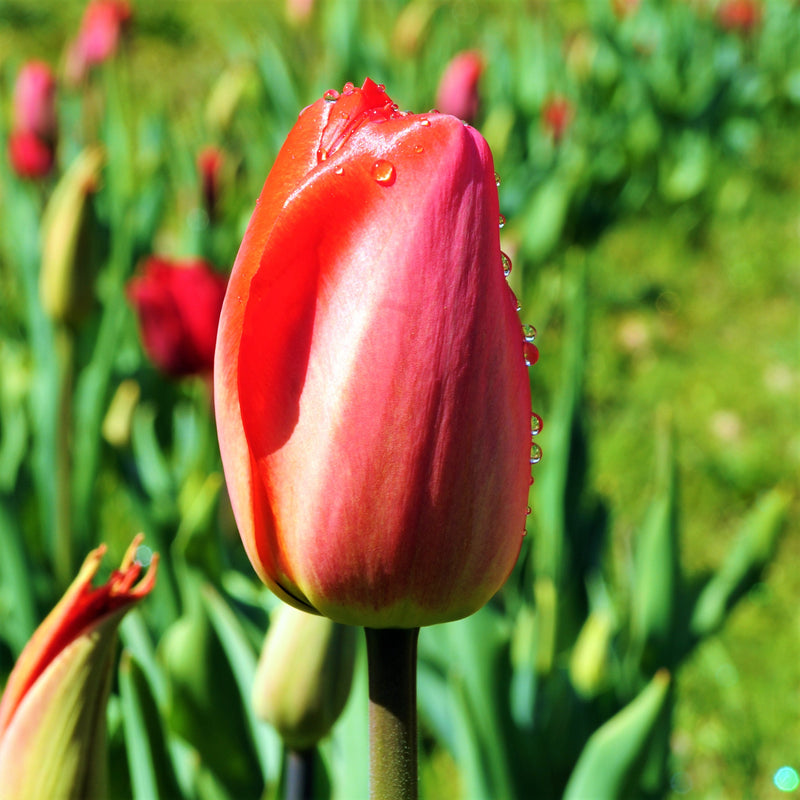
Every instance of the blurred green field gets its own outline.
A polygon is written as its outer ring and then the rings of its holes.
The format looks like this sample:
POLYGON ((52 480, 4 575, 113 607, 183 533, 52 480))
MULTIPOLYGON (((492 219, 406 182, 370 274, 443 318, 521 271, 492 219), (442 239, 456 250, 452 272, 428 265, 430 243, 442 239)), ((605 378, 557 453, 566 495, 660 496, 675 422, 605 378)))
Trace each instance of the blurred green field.
MULTIPOLYGON (((531 495, 533 513, 519 585, 535 573, 541 533, 537 491, 562 442, 553 432, 570 338, 571 293, 576 274, 586 274, 586 370, 579 410, 587 448, 580 497, 597 501, 607 515, 608 545, 592 573, 565 572, 589 608, 596 575, 611 596, 622 643, 633 590, 637 533, 652 501, 659 421, 669 417, 676 437, 681 559, 687 598, 725 560, 742 520, 763 494, 778 486, 789 495, 786 525, 764 575, 756 574, 722 630, 699 643, 678 670, 666 787, 635 796, 766 799, 781 796, 772 779, 784 765, 800 772, 800 492, 800 6, 787 0, 765 0, 762 25, 748 34, 719 30, 712 1, 644 0, 632 15, 618 20, 605 0, 474 2, 319 0, 308 23, 287 23, 283 3, 136 1, 132 27, 116 67, 91 86, 120 94, 120 116, 129 126, 130 184, 141 199, 155 185, 153 236, 130 247, 129 277, 146 247, 181 256, 200 250, 223 271, 230 267, 261 183, 297 112, 328 89, 369 76, 383 83, 401 107, 419 111, 434 107, 439 76, 452 54, 473 47, 487 54, 476 121, 496 153, 501 209, 508 219, 501 241, 515 263, 509 280, 522 302, 522 320, 536 325, 541 359, 531 372, 534 410, 543 415, 542 460, 531 495), (225 147, 231 159, 222 220, 216 228, 199 215, 194 157, 209 142, 225 147), (563 142, 555 144, 542 128, 542 109, 553 96, 569 98, 575 116, 563 142), (220 76, 247 75, 229 122, 220 123, 220 76)), ((213 439, 203 421, 204 386, 161 384, 140 349, 131 312, 123 321, 103 411, 119 379, 136 377, 157 443, 186 481, 157 496, 142 478, 144 454, 102 445, 93 502, 98 528, 76 542, 107 540, 117 552, 139 528, 168 551, 175 535, 201 565, 214 557, 205 529, 222 540, 228 568, 244 579, 221 579, 216 564, 205 572, 216 585, 239 586, 237 601, 260 594, 217 498, 219 471, 213 439), (208 438, 182 474, 173 417, 208 438), (186 520, 204 490, 212 507, 194 531, 186 520)), ((6 115, 16 70, 29 57, 58 65, 65 41, 79 26, 84 3, 0 0, 0 102, 6 115)), ((0 343, 7 354, 26 349, 24 298, 11 265, 13 231, 6 230, 0 267, 0 343)), ((434 798, 456 786, 470 800, 463 770, 424 713, 422 797, 434 798)), ((2 495, 27 530, 37 525, 34 469, 24 464, 2 495)), ((64 99, 64 161, 108 122, 91 127, 75 93, 64 99)), ((38 534, 32 547, 37 603, 45 611, 51 597, 47 536, 38 534)), ((143 612, 152 631, 162 632, 177 614, 180 578, 173 578, 157 609, 143 612)), ((270 603, 259 596, 262 609, 243 614, 247 634, 255 640, 270 603)), ((567 669, 572 641, 555 648, 554 671, 567 669)), ((0 208, 6 220, 16 190, 0 182, 0 208)), ((0 652, 0 674, 6 675, 16 654, 8 639, 0 652)), ((88 353, 91 333, 77 347, 88 353)))

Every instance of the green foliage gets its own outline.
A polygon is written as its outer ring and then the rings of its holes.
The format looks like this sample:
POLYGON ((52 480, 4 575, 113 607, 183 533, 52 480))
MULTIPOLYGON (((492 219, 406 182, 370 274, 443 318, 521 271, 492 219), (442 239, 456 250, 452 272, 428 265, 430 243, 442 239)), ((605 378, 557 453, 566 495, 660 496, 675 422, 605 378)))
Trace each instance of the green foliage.
MULTIPOLYGON (((328 89, 368 75, 386 84, 403 108, 430 109, 444 65, 459 50, 478 47, 486 58, 477 125, 494 148, 505 225, 501 243, 515 263, 509 281, 538 328, 543 360, 531 373, 535 408, 544 418, 528 538, 518 565, 501 595, 472 618, 421 632, 419 680, 423 797, 553 797, 661 797, 693 773, 699 790, 765 796, 770 774, 788 754, 780 725, 764 718, 779 692, 796 695, 796 665, 772 651, 763 659, 780 672, 776 689, 756 682, 763 662, 750 667, 750 684, 727 692, 717 678, 748 665, 750 642, 770 623, 777 638, 794 625, 796 527, 778 539, 799 500, 787 485, 798 472, 797 225, 797 126, 800 101, 800 7, 788 0, 766 0, 761 23, 749 31, 724 31, 712 11, 680 0, 642 0, 637 12, 618 18, 606 2, 525 3, 338 0, 318 3, 308 21, 291 21, 279 3, 165 4, 140 0, 124 49, 78 87, 59 89, 60 140, 56 175, 35 185, 15 177, 5 156, 10 121, 5 102, 0 122, 0 682, 88 549, 103 540, 120 552, 139 528, 162 557, 156 590, 121 626, 122 655, 108 716, 113 796, 213 799, 278 796, 284 782, 281 742, 249 707, 256 658, 276 601, 257 583, 241 548, 224 491, 208 388, 200 378, 171 382, 147 363, 124 288, 141 258, 154 252, 203 256, 229 269, 263 180, 299 110, 328 89), (88 316, 65 326, 47 316, 39 297, 43 213, 58 181, 85 147, 101 142, 108 159, 92 203, 81 274, 94 276, 88 316), (704 705, 708 696, 746 732, 728 734, 735 762, 707 781, 684 752, 717 753, 693 724, 718 712, 704 705), (218 209, 206 210, 194 158, 206 143, 224 151, 218 209), (546 112, 555 97, 568 103, 564 132, 556 136, 546 112), (727 624, 738 601, 746 632, 737 638, 727 624)), ((0 98, 10 99, 15 71, 28 57, 53 58, 77 28, 82 4, 0 2, 0 98)), ((366 791, 366 679, 361 652, 350 704, 317 758, 333 798, 361 797, 366 791)))

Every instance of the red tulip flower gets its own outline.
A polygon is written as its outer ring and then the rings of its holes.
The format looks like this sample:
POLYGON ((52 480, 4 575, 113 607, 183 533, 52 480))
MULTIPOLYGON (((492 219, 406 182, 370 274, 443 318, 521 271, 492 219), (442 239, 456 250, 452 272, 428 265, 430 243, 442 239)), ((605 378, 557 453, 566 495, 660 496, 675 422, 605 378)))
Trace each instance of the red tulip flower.
POLYGON ((141 567, 134 559, 142 537, 137 535, 119 567, 104 585, 94 588, 91 583, 100 566, 105 550, 104 545, 90 553, 75 580, 26 645, 9 677, 0 704, 0 796, 6 798, 57 797, 107 797, 106 772, 104 761, 106 701, 110 690, 117 628, 125 613, 150 592, 155 584, 157 556, 153 556, 148 572, 140 579, 141 567))
POLYGON ((33 132, 22 131, 10 133, 8 144, 8 154, 10 163, 15 173, 21 178, 32 179, 45 177, 52 169, 54 161, 54 153, 52 145, 41 139, 33 132))
POLYGON ((212 371, 217 325, 228 279, 213 269, 209 264, 199 259, 182 262, 173 262, 157 257, 152 257, 146 261, 142 273, 128 283, 128 296, 137 313, 144 347, 149 357, 160 370, 173 377, 208 374, 212 371))
POLYGON ((484 138, 458 118, 436 113, 417 115, 400 112, 381 87, 367 79, 360 90, 347 83, 341 95, 332 90, 300 114, 269 174, 236 258, 220 320, 214 376, 218 434, 231 501, 245 548, 260 578, 286 602, 345 623, 376 628, 409 628, 456 619, 476 611, 500 588, 515 563, 522 541, 530 478, 530 391, 516 302, 504 278, 498 230, 499 208, 492 157, 484 138))
POLYGON ((569 100, 561 96, 554 96, 547 101, 542 110, 542 124, 546 131, 552 138, 555 144, 560 143, 571 125, 574 114, 573 107, 569 100))
POLYGON ((479 82, 484 66, 483 56, 478 51, 467 51, 458 54, 450 61, 441 77, 437 91, 436 100, 437 107, 440 111, 470 122, 475 119, 478 111, 480 100, 478 89, 479 82))
POLYGON ((762 6, 758 0, 725 0, 717 8, 716 16, 719 24, 724 30, 749 34, 760 24, 762 15, 762 6))

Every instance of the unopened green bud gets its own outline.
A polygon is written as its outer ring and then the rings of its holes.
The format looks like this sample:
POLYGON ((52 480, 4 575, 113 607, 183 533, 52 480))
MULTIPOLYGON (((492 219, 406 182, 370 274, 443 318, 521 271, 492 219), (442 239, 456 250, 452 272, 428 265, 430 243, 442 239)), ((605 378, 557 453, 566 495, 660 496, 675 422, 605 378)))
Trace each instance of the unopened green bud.
POLYGON ((90 311, 93 295, 93 287, 98 258, 96 251, 101 239, 91 200, 91 196, 97 188, 105 154, 100 146, 92 146, 85 149, 72 163, 55 188, 46 208, 42 223, 42 263, 39 288, 42 305, 48 315, 55 321, 62 323, 77 323, 90 311))
POLYGON ((114 447, 126 447, 130 440, 133 414, 139 402, 141 390, 138 382, 132 379, 126 379, 121 382, 114 394, 102 424, 102 434, 105 440, 114 447))
POLYGON ((569 667, 571 681, 577 692, 586 698, 594 697, 605 688, 607 682, 609 647, 613 631, 613 621, 609 610, 600 609, 591 613, 586 620, 581 630, 572 652, 569 667))
POLYGON ((222 72, 212 89, 207 102, 205 114, 207 124, 212 131, 225 132, 230 125, 236 110, 243 98, 253 91, 256 85, 257 74, 252 64, 248 63, 240 63, 230 66, 222 72))
POLYGON ((356 628, 335 623, 327 618, 309 614, 283 605, 273 615, 258 664, 253 690, 253 704, 257 715, 275 728, 288 748, 300 750, 312 747, 329 732, 343 710, 350 692, 355 660, 356 628))

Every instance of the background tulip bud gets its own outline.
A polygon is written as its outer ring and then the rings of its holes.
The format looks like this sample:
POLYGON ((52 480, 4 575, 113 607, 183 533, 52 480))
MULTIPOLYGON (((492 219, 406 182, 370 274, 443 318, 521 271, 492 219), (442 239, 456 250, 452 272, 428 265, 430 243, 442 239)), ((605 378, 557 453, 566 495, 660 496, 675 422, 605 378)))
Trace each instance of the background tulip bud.
POLYGON ((213 362, 217 325, 227 282, 226 277, 213 269, 209 263, 199 259, 173 262, 159 257, 151 257, 146 262, 141 274, 128 283, 128 298, 137 312, 143 344, 148 356, 159 369, 173 377, 211 373, 213 362))
POLYGON ((69 49, 67 57, 67 73, 70 80, 74 81, 82 79, 91 67, 103 63, 116 53, 124 27, 129 23, 132 15, 131 8, 127 0, 91 0, 86 7, 78 36, 69 49))
POLYGON ((327 619, 283 605, 274 612, 258 664, 252 695, 254 709, 259 717, 272 725, 289 748, 300 750, 312 747, 328 734, 343 710, 350 693, 355 662, 356 632, 354 628, 337 624, 327 619))
POLYGON ((92 196, 98 186, 101 168, 105 159, 104 150, 96 145, 83 150, 59 181, 46 208, 42 226, 42 264, 39 287, 43 307, 52 319, 61 322, 77 323, 90 310, 94 295, 94 276, 102 256, 97 249, 102 240, 92 204, 92 196))
POLYGON ((469 122, 475 119, 478 111, 480 100, 478 89, 479 80, 483 71, 483 57, 478 51, 467 51, 457 55, 449 62, 442 76, 437 90, 436 105, 440 111, 457 117, 469 122))
POLYGON ((21 131, 11 133, 8 142, 9 161, 14 171, 19 177, 29 179, 41 178, 45 176, 51 171, 54 161, 54 152, 52 146, 32 132, 21 131))
POLYGON ((45 62, 31 61, 24 65, 20 71, 14 88, 12 126, 15 131, 32 133, 45 142, 55 142, 57 128, 56 123, 55 97, 56 85, 55 78, 51 69, 45 62))
POLYGON ((34 634, 20 656, 10 676, 0 703, 0 800, 105 797, 105 708, 110 686, 117 626, 126 612, 151 591, 155 583, 157 555, 145 575, 137 584, 141 568, 133 559, 142 537, 137 536, 126 553, 119 570, 114 571, 106 584, 94 589, 90 585, 99 568, 106 547, 101 546, 89 554, 76 578, 60 601, 34 634))
POLYGON ((236 260, 220 320, 215 369, 216 410, 221 450, 233 509, 248 554, 260 576, 283 600, 345 623, 375 627, 414 627, 460 618, 477 610, 500 588, 515 563, 522 541, 530 478, 530 391, 516 303, 504 277, 500 251, 498 198, 491 152, 481 135, 448 114, 402 114, 383 89, 368 79, 360 91, 349 84, 305 109, 280 152, 265 185, 236 260))

